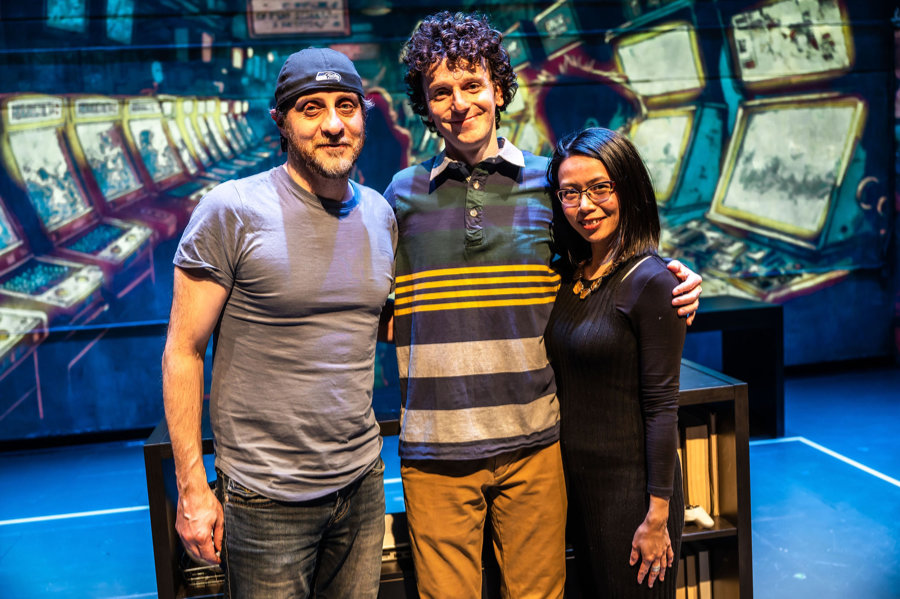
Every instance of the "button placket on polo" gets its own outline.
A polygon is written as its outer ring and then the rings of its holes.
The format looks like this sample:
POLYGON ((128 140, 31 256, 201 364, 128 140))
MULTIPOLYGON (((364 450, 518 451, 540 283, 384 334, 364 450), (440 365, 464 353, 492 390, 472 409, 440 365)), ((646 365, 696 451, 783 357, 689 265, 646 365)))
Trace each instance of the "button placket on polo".
POLYGON ((465 214, 466 232, 466 247, 478 246, 484 243, 483 217, 486 181, 488 173, 482 168, 476 167, 468 178, 467 185, 465 214))

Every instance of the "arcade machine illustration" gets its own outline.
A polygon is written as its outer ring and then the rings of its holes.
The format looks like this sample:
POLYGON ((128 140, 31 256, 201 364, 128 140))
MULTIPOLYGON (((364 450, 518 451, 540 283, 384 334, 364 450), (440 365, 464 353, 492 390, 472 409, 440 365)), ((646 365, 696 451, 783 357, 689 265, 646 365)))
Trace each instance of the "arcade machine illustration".
POLYGON ((254 170, 259 171, 275 166, 278 158, 278 140, 264 140, 257 142, 253 132, 243 115, 248 108, 248 102, 244 100, 232 100, 219 98, 217 106, 218 125, 226 140, 231 146, 238 158, 250 162, 254 170))
POLYGON ((74 324, 91 321, 105 306, 100 292, 103 276, 99 267, 51 257, 35 257, 21 228, 0 199, 0 390, 0 439, 17 433, 16 416, 27 421, 44 420, 44 409, 39 368, 38 347, 47 339, 50 322, 74 324), (27 400, 29 409, 10 414, 27 400))
POLYGON ((198 143, 203 145, 211 163, 208 168, 213 174, 220 176, 225 180, 239 178, 250 172, 252 165, 245 162, 228 159, 225 153, 231 151, 224 144, 224 140, 217 137, 218 129, 215 135, 210 128, 207 118, 208 109, 212 109, 212 102, 205 98, 195 98, 194 109, 186 118, 186 124, 194 129, 198 143))
MULTIPOLYGON (((90 197, 97 201, 97 209, 107 216, 141 222, 155 231, 155 242, 173 237, 177 231, 178 221, 176 214, 154 205, 156 200, 149 173, 142 176, 139 167, 144 161, 135 160, 125 143, 128 132, 123 129, 123 102, 118 99, 96 96, 73 96, 68 99, 71 115, 67 125, 68 141, 90 197)), ((176 156, 167 146, 165 136, 149 127, 139 130, 138 154, 142 159, 149 158, 156 175, 169 176, 177 173, 176 156)), ((139 120, 135 123, 148 123, 139 120)))
MULTIPOLYGON (((66 122, 65 99, 57 97, 37 95, 7 96, 0 97, 3 120, 0 135, 5 170, 13 179, 16 196, 9 199, 32 220, 36 219, 44 239, 52 245, 57 256, 97 265, 104 271, 104 287, 117 298, 121 298, 142 281, 153 276, 153 266, 151 258, 151 228, 137 222, 103 217, 92 204, 85 188, 76 177, 78 169, 68 150, 65 138, 66 122)), ((126 189, 135 181, 127 175, 114 174, 114 182, 103 188, 112 194, 126 189)), ((103 136, 96 136, 89 142, 101 147, 88 146, 84 155, 101 156, 111 151, 103 145, 103 136)), ((116 155, 121 148, 110 150, 116 155)))
POLYGON ((174 198, 176 202, 182 200, 194 204, 220 182, 220 178, 204 176, 203 164, 186 139, 186 131, 182 121, 177 117, 179 98, 167 95, 158 96, 163 115, 162 122, 171 145, 176 150, 188 179, 183 182, 173 182, 173 187, 169 188, 161 182, 160 186, 166 189, 167 196, 174 198))
POLYGON ((238 171, 234 169, 226 169, 214 164, 219 158, 215 158, 210 152, 205 142, 201 141, 200 129, 195 118, 195 112, 198 102, 196 98, 190 97, 180 97, 175 100, 175 109, 174 118, 169 121, 170 130, 175 125, 200 170, 200 177, 216 184, 237 176, 238 171))
POLYGON ((162 101, 149 97, 130 98, 126 100, 125 127, 125 136, 132 153, 157 195, 158 206, 176 211, 179 217, 179 231, 183 228, 196 203, 219 182, 219 178, 211 179, 203 176, 184 139, 181 135, 181 129, 174 120, 176 98, 167 95, 162 101))
POLYGON ((215 149, 227 165, 238 169, 242 176, 251 172, 257 166, 258 162, 244 158, 238 156, 234 139, 228 139, 220 119, 221 114, 220 110, 222 104, 218 98, 208 98, 204 100, 198 100, 198 107, 202 107, 198 115, 198 125, 201 121, 206 127, 207 134, 204 138, 212 143, 208 144, 215 149))
MULTIPOLYGON (((91 201, 87 187, 80 178, 79 168, 69 149, 67 134, 69 112, 65 98, 32 94, 0 96, 2 167, 7 177, 3 182, 5 208, 11 231, 21 243, 14 243, 5 262, 0 292, 3 306, 44 311, 50 326, 50 338, 39 347, 40 371, 38 389, 53 387, 44 397, 62 398, 60 410, 73 408, 65 400, 72 391, 71 378, 74 369, 85 367, 85 358, 96 355, 95 345, 106 332, 110 302, 117 304, 141 283, 153 281, 152 229, 142 223, 102 216, 91 201)), ((125 189, 131 180, 125 175, 103 189, 125 189)), ((90 146, 84 149, 85 156, 102 155, 104 150, 90 146)), ((2 436, 13 421, 8 417, 0 424, 2 436)), ((97 197, 93 200, 98 205, 104 199, 97 197)))
POLYGON ((221 149, 224 157, 229 160, 230 164, 241 168, 243 175, 253 174, 267 168, 274 155, 273 151, 250 151, 248 147, 244 145, 241 133, 237 133, 235 128, 232 128, 229 118, 231 114, 231 101, 217 98, 206 99, 206 121, 214 141, 221 149))

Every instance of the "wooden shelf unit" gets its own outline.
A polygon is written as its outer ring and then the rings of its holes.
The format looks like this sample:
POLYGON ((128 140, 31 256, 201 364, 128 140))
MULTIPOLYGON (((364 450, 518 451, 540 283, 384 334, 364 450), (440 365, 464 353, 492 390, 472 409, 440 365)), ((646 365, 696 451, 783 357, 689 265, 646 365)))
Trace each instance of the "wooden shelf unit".
POLYGON ((702 543, 710 552, 710 565, 714 599, 751 599, 753 594, 750 503, 748 393, 747 384, 688 360, 683 360, 681 372, 680 411, 699 416, 710 409, 716 412, 717 451, 720 516, 714 518, 715 523, 712 529, 704 529, 695 523, 685 524, 682 546, 687 547, 694 543, 702 543))

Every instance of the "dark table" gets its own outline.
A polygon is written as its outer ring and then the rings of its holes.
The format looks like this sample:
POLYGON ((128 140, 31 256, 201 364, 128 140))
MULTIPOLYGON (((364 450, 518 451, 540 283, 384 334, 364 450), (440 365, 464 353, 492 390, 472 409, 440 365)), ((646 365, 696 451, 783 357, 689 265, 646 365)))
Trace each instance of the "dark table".
POLYGON ((749 430, 751 436, 776 438, 784 436, 784 361, 783 316, 782 306, 748 299, 728 296, 715 296, 701 298, 701 306, 692 325, 687 329, 688 334, 712 331, 722 331, 722 372, 748 384, 749 406, 749 430))

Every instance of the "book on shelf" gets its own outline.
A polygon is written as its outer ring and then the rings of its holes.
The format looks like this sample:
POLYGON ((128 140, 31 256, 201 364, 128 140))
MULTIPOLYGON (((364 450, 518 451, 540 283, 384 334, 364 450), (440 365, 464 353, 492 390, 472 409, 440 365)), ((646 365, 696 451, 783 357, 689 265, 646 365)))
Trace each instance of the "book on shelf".
POLYGON ((687 599, 699 599, 699 589, 697 565, 697 560, 696 555, 690 553, 685 556, 685 577, 686 595, 687 599))
POLYGON ((715 411, 709 411, 708 416, 709 450, 710 502, 712 511, 708 512, 710 516, 716 517, 720 516, 719 497, 718 456, 718 436, 716 428, 716 415, 715 411))
POLYGON ((678 562, 677 567, 675 595, 677 599, 687 599, 687 593, 685 579, 685 558, 681 557, 678 562))
POLYGON ((710 570, 709 550, 705 549, 701 549, 697 554, 698 582, 698 599, 712 599, 712 584, 710 570))
POLYGON ((712 514, 710 495, 711 494, 709 440, 708 428, 706 424, 699 424, 685 426, 685 444, 684 451, 686 476, 687 496, 686 503, 702 507, 708 514, 712 514))

